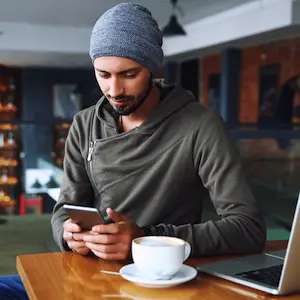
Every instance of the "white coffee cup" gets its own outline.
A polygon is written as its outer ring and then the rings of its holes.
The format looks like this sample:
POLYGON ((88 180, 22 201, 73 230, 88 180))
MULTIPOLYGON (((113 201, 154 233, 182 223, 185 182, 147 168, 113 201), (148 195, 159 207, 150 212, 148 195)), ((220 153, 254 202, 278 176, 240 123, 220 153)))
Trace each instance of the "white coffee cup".
POLYGON ((191 247, 189 243, 179 238, 160 236, 147 236, 134 239, 132 242, 132 254, 133 260, 138 270, 146 277, 150 279, 159 280, 170 279, 179 271, 183 263, 189 256, 191 251, 191 247))

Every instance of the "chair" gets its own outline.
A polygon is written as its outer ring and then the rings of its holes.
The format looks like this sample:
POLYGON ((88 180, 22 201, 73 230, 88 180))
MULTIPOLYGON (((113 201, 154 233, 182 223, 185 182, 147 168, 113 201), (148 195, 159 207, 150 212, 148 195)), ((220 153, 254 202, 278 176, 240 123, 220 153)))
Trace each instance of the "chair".
POLYGON ((39 213, 42 214, 43 212, 43 197, 39 195, 34 195, 24 194, 24 193, 20 195, 20 215, 26 215, 26 207, 29 206, 38 206, 39 208, 39 213))

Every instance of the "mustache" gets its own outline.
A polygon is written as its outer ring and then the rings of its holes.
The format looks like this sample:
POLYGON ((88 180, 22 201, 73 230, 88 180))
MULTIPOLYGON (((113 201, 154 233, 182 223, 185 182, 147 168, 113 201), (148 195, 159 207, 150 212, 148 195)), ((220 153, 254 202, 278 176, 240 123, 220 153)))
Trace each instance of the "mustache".
POLYGON ((110 100, 118 102, 130 101, 135 99, 135 97, 130 95, 123 95, 116 97, 111 97, 108 95, 106 96, 108 100, 110 100))

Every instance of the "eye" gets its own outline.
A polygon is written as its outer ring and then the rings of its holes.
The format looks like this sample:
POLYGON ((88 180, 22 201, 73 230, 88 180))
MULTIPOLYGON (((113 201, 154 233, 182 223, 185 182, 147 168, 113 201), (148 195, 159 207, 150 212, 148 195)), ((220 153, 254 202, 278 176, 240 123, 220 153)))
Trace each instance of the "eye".
POLYGON ((136 78, 137 74, 135 73, 126 73, 125 72, 124 77, 130 79, 136 78))
POLYGON ((98 73, 98 76, 101 78, 105 79, 109 78, 109 74, 105 73, 98 73))

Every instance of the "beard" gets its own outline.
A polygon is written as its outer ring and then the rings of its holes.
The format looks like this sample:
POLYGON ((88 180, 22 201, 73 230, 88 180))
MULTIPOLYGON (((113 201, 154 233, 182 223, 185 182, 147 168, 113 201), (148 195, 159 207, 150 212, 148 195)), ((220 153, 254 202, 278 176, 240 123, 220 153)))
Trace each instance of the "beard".
POLYGON ((138 109, 144 102, 149 95, 152 89, 153 85, 153 80, 151 76, 150 78, 147 87, 144 92, 137 96, 137 97, 130 95, 122 95, 115 98, 110 98, 112 97, 106 96, 106 97, 114 110, 115 113, 119 116, 127 116, 129 115, 138 109), (110 101, 110 100, 114 100, 114 101, 122 103, 124 102, 125 106, 114 106, 110 101))

